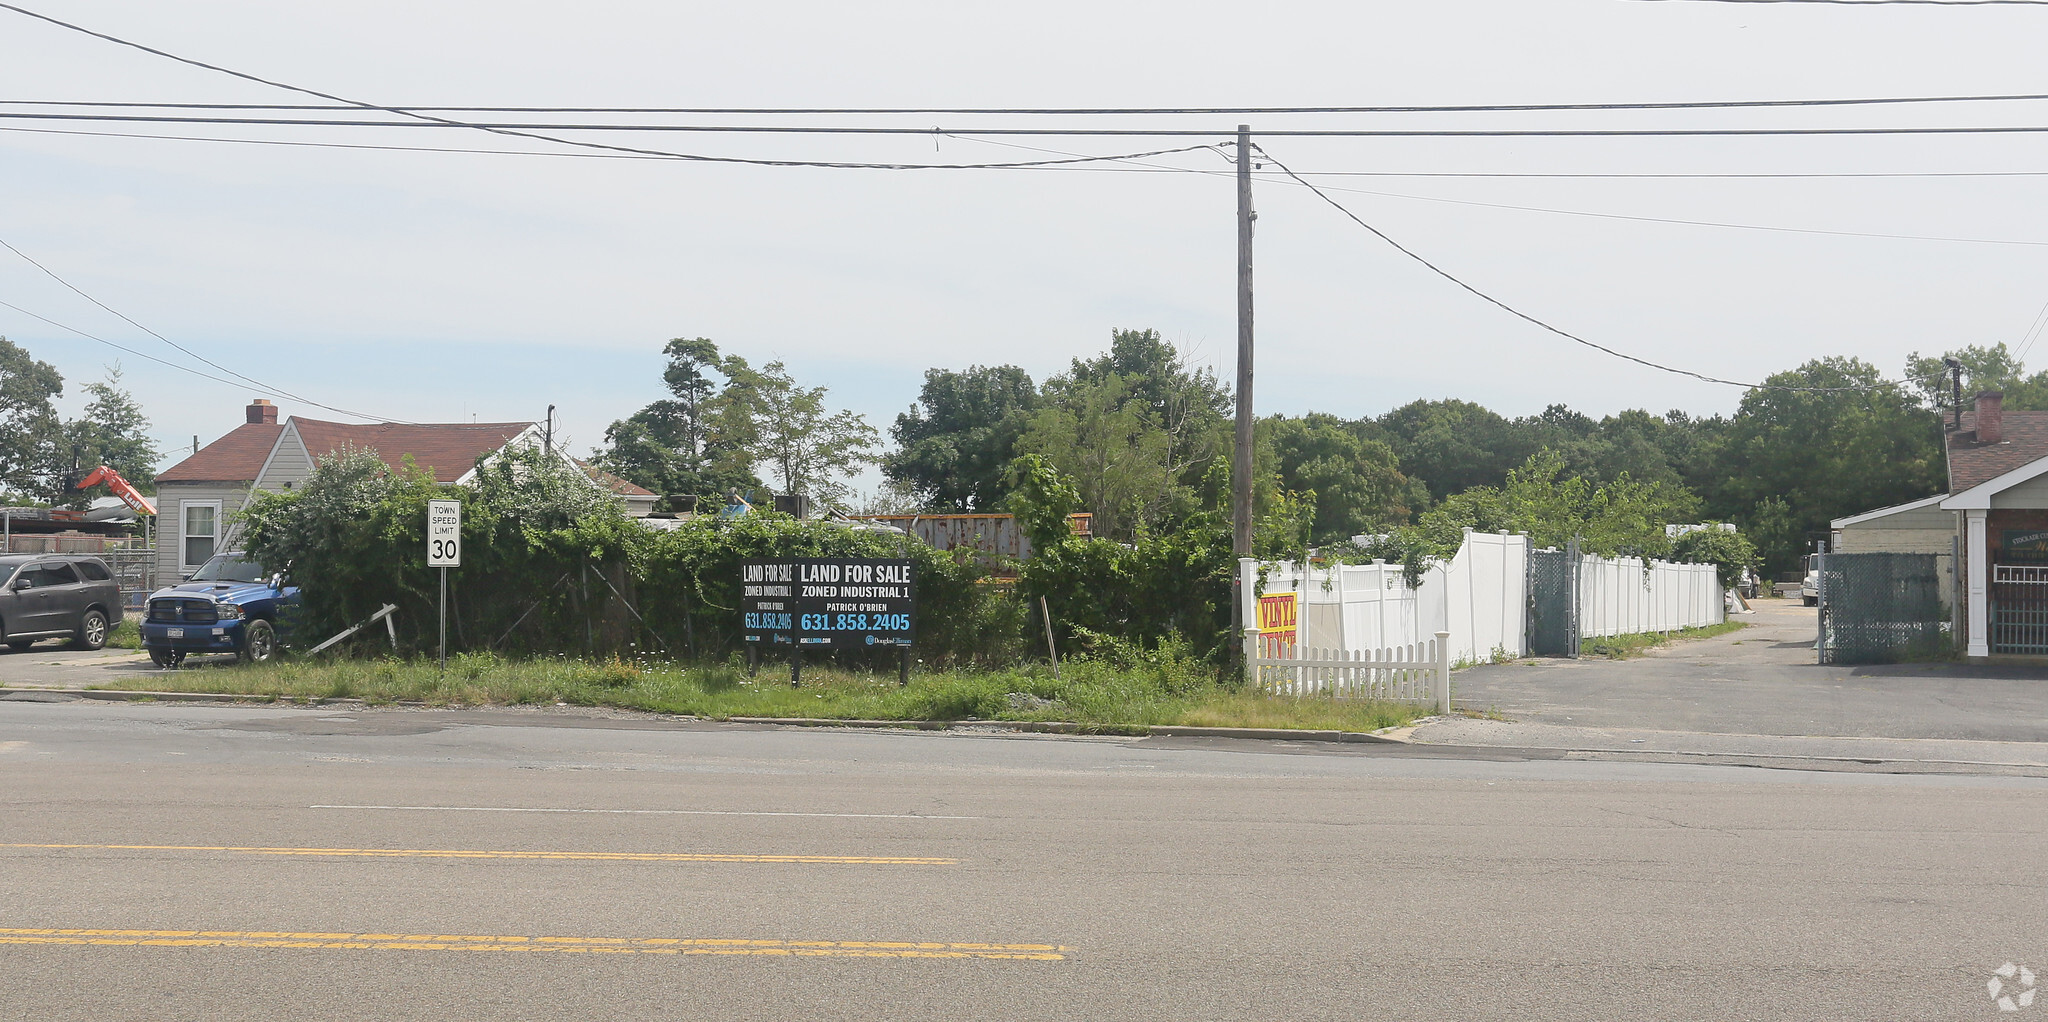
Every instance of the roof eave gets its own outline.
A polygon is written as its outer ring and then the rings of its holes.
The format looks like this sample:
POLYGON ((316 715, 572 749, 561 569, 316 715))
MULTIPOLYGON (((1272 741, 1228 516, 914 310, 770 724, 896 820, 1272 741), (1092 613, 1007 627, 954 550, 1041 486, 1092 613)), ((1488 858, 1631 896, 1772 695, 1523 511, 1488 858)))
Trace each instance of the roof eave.
POLYGON ((1990 508, 1993 496, 2017 485, 2048 474, 2048 457, 2044 457, 1998 476, 1944 499, 1941 503, 1941 508, 1949 510, 1984 510, 1990 508))
POLYGON ((1875 510, 1831 521, 1830 525, 1831 529, 1840 529, 1895 514, 1924 508, 1944 501, 1950 495, 1946 494, 1938 494, 1927 498, 1875 510))

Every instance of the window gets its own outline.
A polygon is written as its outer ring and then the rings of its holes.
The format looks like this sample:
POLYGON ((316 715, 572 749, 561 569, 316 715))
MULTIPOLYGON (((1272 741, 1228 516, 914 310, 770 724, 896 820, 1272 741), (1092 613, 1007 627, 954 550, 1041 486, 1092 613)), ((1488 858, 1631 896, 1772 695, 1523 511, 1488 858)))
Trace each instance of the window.
POLYGON ((29 582, 28 588, 39 589, 57 586, 76 584, 79 580, 68 564, 57 563, 42 563, 27 569, 20 574, 19 579, 29 582))
POLYGON ((204 502, 183 502, 182 507, 182 530, 181 568, 188 573, 204 563, 214 554, 220 511, 220 501, 204 502))
POLYGON ((107 581, 112 579, 108 568, 100 562, 95 560, 76 561, 77 567, 81 570, 86 579, 90 581, 107 581))

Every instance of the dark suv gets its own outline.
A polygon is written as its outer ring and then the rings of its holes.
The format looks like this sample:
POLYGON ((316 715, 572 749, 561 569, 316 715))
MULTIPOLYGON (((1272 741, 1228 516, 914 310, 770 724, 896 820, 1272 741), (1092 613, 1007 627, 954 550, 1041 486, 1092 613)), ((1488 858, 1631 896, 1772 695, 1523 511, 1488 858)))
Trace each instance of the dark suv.
POLYGON ((279 646, 280 616, 298 603, 299 588, 285 584, 284 575, 270 571, 241 552, 223 552, 212 557, 181 584, 159 590, 150 597, 140 626, 141 642, 153 662, 162 667, 176 667, 191 653, 236 653, 243 661, 260 662, 274 658, 279 646))
POLYGON ((58 554, 23 555, 13 554, 0 557, 0 642, 17 652, 28 649, 37 639, 70 638, 78 649, 103 649, 113 628, 121 622, 123 603, 119 585, 105 562, 93 556, 58 554))

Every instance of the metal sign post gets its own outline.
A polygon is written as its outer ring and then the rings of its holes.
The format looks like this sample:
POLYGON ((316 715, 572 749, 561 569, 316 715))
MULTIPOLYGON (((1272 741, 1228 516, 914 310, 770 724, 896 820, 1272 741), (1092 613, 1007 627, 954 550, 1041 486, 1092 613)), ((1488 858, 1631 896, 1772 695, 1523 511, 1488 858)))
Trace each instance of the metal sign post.
POLYGON ((427 516, 427 565, 440 568, 439 629, 439 668, 445 672, 447 620, 448 568, 461 566, 461 505, 458 500, 429 500, 427 516))

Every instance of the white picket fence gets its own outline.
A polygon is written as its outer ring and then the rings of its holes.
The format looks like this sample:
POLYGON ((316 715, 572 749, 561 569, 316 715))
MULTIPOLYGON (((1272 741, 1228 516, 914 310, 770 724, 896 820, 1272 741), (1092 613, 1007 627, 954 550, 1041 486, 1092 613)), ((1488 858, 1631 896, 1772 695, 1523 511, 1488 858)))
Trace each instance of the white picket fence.
POLYGON ((1261 642, 1257 629, 1248 629, 1245 636, 1251 680, 1258 690, 1269 694, 1434 703, 1439 713, 1450 711, 1450 633, 1438 632, 1432 640, 1393 648, 1359 649, 1309 648, 1287 643, 1261 642))

